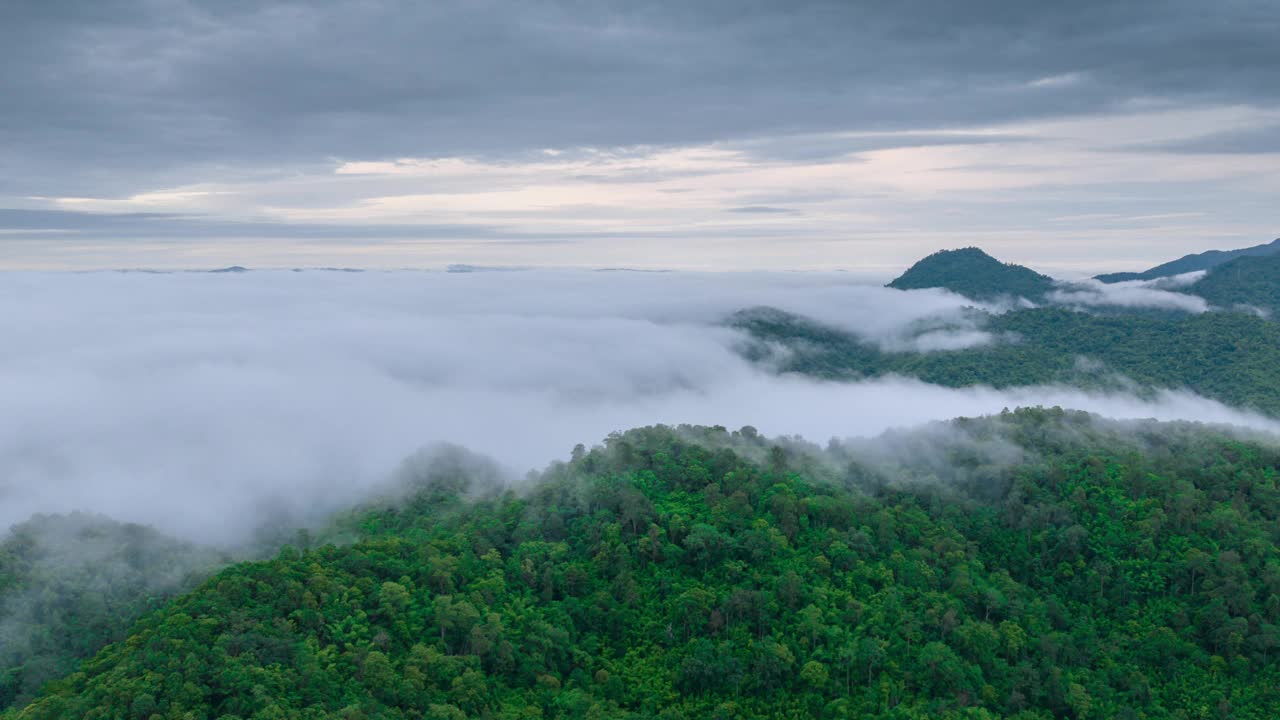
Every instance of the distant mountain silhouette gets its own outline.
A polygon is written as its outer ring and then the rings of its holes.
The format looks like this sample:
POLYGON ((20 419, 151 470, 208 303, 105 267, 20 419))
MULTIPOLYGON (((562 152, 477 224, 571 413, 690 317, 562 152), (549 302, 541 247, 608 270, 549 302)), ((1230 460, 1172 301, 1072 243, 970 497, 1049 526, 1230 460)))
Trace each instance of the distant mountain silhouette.
POLYGON ((1280 253, 1261 256, 1241 256, 1211 269, 1207 275, 1192 286, 1188 291, 1204 298, 1212 305, 1227 308, 1243 305, 1261 308, 1271 312, 1280 310, 1280 253))
POLYGON ((1280 238, 1269 243, 1233 250, 1211 250, 1203 253, 1187 255, 1176 260, 1154 267, 1142 272, 1123 272, 1098 275, 1094 279, 1107 283, 1135 280, 1148 280, 1191 272, 1211 269, 1240 257, 1253 256, 1267 256, 1280 253, 1280 238))
POLYGON ((1054 287, 1054 279, 1019 265, 1003 263, 975 247, 936 252, 919 261, 899 277, 887 285, 892 288, 903 289, 943 288, 975 300, 991 300, 1002 296, 1021 297, 1036 301, 1042 300, 1047 292, 1054 287))

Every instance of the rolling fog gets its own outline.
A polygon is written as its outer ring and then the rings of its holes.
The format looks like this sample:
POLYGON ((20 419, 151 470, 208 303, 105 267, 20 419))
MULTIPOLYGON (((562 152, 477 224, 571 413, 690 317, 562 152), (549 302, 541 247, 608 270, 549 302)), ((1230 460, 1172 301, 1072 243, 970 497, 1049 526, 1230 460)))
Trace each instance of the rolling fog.
POLYGON ((974 303, 942 291, 891 291, 843 274, 710 274, 614 272, 273 272, 175 273, 0 274, 0 399, 0 530, 37 512, 91 511, 146 524, 194 541, 233 542, 277 512, 303 517, 356 501, 418 449, 448 441, 491 456, 518 475, 615 431, 652 423, 752 424, 768 435, 798 434, 817 442, 1022 405, 1059 405, 1113 416, 1229 422, 1274 431, 1276 423, 1190 394, 1162 393, 1152 400, 1050 387, 1009 390, 943 388, 901 378, 842 385, 777 375, 747 363, 734 351, 742 336, 717 324, 723 316, 745 307, 768 304, 850 330, 887 348, 928 350, 994 342, 961 311, 974 303), (912 327, 939 318, 950 329, 915 338, 912 327))

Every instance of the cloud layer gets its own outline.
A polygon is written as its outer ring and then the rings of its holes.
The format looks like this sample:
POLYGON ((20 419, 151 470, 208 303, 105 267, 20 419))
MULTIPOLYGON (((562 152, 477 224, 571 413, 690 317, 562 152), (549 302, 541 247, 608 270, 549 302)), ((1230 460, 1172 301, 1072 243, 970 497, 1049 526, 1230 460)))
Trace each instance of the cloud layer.
POLYGON ((609 432, 652 423, 750 424, 769 434, 799 434, 816 441, 1028 404, 1064 405, 1114 416, 1214 420, 1274 428, 1272 423, 1194 396, 1166 393, 1151 401, 1056 388, 950 390, 903 379, 841 385, 770 375, 736 355, 737 334, 716 324, 725 312, 764 303, 817 317, 881 342, 900 342, 906 327, 925 316, 954 316, 965 301, 941 292, 902 292, 863 286, 842 275, 535 272, 418 273, 253 272, 221 274, 181 273, 0 274, 0 331, 7 339, 0 357, 0 391, 8 410, 0 419, 0 526, 17 522, 37 511, 92 510, 198 540, 234 541, 272 512, 316 513, 359 499, 417 448, 450 441, 493 456, 517 473, 564 456, 575 443, 599 441, 609 432))
POLYGON ((0 13, 0 242, 6 267, 44 268, 219 264, 435 267, 452 262, 585 266, 653 264, 698 269, 897 267, 932 250, 978 243, 1009 260, 1091 273, 1152 263, 1208 245, 1244 246, 1274 237, 1273 197, 1280 188, 1280 96, 1274 83, 1280 15, 1268 0, 1076 2, 1068 8, 999 0, 889 3, 818 0, 741 2, 478 0, 253 3, 236 0, 12 0, 0 13))
POLYGON ((1257 104, 1278 100, 1272 69, 1280 64, 1275 9, 1265 1, 1235 0, 1215 5, 1213 23, 1203 22, 1204 5, 1187 1, 1083 2, 1064 8, 991 0, 958 6, 943 0, 888 4, 865 2, 667 2, 464 2, 258 3, 203 0, 78 0, 56 3, 18 0, 7 5, 0 35, 5 70, 0 85, 7 102, 0 140, 21 162, 68 163, 87 169, 83 180, 60 176, 58 182, 93 182, 94 171, 267 160, 312 162, 327 156, 374 158, 523 150, 540 147, 691 143, 740 136, 848 129, 921 129, 1105 110, 1140 96, 1257 104))

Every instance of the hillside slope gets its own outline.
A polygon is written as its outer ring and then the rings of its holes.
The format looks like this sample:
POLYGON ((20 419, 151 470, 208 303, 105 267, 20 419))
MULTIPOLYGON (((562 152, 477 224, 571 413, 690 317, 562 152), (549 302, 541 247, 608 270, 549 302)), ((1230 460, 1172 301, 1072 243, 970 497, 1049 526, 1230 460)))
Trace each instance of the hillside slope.
POLYGON ((130 625, 147 612, 160 608, 168 599, 194 585, 194 581, 228 562, 220 553, 175 540, 143 526, 121 523, 95 515, 38 516, 15 527, 0 545, 0 710, 15 703, 27 703, 45 682, 64 675, 112 641, 123 639, 130 625))
POLYGON ((138 624, 128 639, 107 649, 12 718, 614 718, 1087 718, 1192 717, 1273 718, 1280 710, 1280 493, 1277 450, 1190 425, 1117 424, 1062 411, 1029 410, 985 420, 960 421, 870 443, 817 448, 767 442, 749 428, 648 428, 610 437, 608 444, 548 470, 526 493, 492 492, 465 501, 466 477, 431 479, 405 502, 364 509, 343 522, 364 537, 354 546, 282 551, 275 561, 237 564, 138 624))
POLYGON ((1020 297, 1039 302, 1055 286, 1052 279, 1022 266, 1003 263, 975 247, 947 250, 934 253, 917 262, 899 277, 889 283, 888 287, 902 290, 932 288, 943 288, 974 300, 989 301, 1004 297, 1016 298, 1020 297))
POLYGON ((1280 325, 1248 313, 1214 312, 1195 315, 1095 314, 1049 307, 1013 311, 986 317, 980 328, 996 338, 992 343, 964 349, 926 352, 887 352, 844 331, 773 309, 755 309, 734 314, 728 325, 746 331, 753 340, 743 349, 748 357, 780 370, 830 379, 855 379, 898 374, 949 387, 984 385, 1002 388, 1056 383, 1105 390, 1127 379, 1148 388, 1183 389, 1233 405, 1280 417, 1280 325), (781 345, 788 351, 780 358, 771 349, 781 345))
POLYGON ((1215 268, 1191 287, 1189 291, 1204 298, 1211 304, 1220 307, 1249 306, 1272 312, 1280 310, 1280 254, 1261 257, 1246 257, 1238 258, 1215 268))
POLYGON ((1135 280, 1148 280, 1214 268, 1240 257, 1277 255, 1280 251, 1280 237, 1270 243, 1227 251, 1213 250, 1184 256, 1176 260, 1162 264, 1141 272, 1122 272, 1099 275, 1094 278, 1107 283, 1135 280))

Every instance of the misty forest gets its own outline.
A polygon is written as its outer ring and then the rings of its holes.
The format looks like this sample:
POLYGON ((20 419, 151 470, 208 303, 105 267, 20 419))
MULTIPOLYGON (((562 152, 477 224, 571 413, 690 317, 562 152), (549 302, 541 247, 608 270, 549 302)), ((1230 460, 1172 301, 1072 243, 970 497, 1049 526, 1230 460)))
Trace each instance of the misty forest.
POLYGON ((1280 720, 1280 0, 910 0, 0 0, 0 720, 1280 720))
POLYGON ((33 298, 38 318, 0 316, 14 351, 0 354, 0 384, 11 410, 0 424, 0 719, 106 719, 819 718, 1157 718, 1261 720, 1280 716, 1280 434, 1280 241, 1259 247, 1191 256, 1144 271, 1062 281, 968 248, 931 254, 884 287, 833 273, 638 273, 455 267, 452 272, 132 272, 13 276, 4 299, 33 298))

